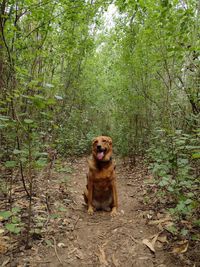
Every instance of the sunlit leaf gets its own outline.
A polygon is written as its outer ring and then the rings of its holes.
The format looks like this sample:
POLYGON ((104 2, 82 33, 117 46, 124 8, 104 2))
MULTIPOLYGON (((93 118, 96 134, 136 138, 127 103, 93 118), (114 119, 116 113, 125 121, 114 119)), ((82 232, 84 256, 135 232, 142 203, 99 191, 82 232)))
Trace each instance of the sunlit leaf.
POLYGON ((12 233, 17 234, 19 234, 21 230, 21 229, 18 225, 13 223, 10 223, 5 225, 6 229, 12 233))
POLYGON ((27 124, 33 124, 35 122, 33 120, 29 119, 24 119, 24 122, 27 124))
POLYGON ((5 163, 5 167, 9 168, 13 168, 16 167, 17 163, 16 161, 6 161, 5 163))

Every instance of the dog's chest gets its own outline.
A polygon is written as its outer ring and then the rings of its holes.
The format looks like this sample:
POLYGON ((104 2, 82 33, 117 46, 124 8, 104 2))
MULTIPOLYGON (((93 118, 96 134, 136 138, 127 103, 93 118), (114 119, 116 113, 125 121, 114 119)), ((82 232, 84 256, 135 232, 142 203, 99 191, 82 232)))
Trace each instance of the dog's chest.
POLYGON ((103 183, 107 183, 111 181, 112 181, 114 172, 113 168, 107 168, 109 169, 105 169, 99 170, 93 173, 93 176, 94 182, 101 183, 99 182, 103 183))

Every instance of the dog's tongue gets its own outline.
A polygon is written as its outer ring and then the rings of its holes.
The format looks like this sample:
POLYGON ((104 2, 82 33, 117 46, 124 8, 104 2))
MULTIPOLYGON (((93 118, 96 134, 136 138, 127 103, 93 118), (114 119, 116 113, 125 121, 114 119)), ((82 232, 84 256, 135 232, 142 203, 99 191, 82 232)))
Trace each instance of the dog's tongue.
POLYGON ((98 160, 102 160, 104 156, 104 152, 98 152, 97 155, 98 160))

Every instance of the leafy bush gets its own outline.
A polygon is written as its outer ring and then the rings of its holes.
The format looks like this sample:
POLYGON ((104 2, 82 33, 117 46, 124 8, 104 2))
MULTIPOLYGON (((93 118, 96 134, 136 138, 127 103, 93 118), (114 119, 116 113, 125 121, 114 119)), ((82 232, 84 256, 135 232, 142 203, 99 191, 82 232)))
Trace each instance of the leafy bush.
POLYGON ((148 151, 151 162, 150 168, 153 174, 158 187, 162 193, 162 197, 164 196, 171 199, 172 208, 170 210, 173 214, 179 217, 191 217, 200 204, 199 199, 199 187, 200 183, 198 171, 199 157, 197 156, 200 150, 199 144, 195 134, 185 134, 180 129, 170 133, 164 129, 156 129, 154 138, 152 140, 151 147, 148 151))

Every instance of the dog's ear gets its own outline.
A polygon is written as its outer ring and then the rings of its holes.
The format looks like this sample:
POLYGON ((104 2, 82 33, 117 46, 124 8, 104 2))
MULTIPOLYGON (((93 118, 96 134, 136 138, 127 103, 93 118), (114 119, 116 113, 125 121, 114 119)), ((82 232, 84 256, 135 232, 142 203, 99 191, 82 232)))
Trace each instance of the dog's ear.
POLYGON ((109 137, 107 137, 108 142, 111 146, 112 144, 112 139, 109 137))
POLYGON ((97 140, 97 138, 94 138, 92 142, 92 145, 94 145, 97 140))

